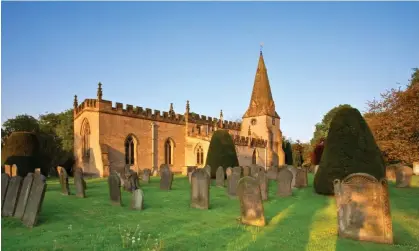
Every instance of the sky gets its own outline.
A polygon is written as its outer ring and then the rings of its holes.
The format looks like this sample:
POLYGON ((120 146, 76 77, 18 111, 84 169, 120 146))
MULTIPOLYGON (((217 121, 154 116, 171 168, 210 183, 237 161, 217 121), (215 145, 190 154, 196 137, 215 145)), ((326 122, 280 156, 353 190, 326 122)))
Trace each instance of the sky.
POLYGON ((406 85, 414 67, 419 67, 419 2, 188 2, 1 2, 1 122, 24 113, 37 117, 47 112, 59 112, 72 108, 74 95, 78 95, 79 103, 86 98, 96 98, 97 82, 103 83, 103 99, 164 111, 173 103, 175 112, 184 114, 187 99, 193 112, 217 118, 222 108, 226 120, 240 119, 248 108, 257 66, 261 41, 277 113, 281 118, 281 129, 284 136, 308 142, 313 135, 314 127, 330 109, 340 104, 349 104, 363 112, 367 101, 376 98, 387 89, 406 85))

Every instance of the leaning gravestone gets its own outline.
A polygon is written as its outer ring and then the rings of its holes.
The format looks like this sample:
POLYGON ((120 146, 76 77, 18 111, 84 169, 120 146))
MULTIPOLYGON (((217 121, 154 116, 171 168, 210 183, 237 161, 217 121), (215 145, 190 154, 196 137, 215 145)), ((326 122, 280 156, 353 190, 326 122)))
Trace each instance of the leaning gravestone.
POLYGON ((121 206, 121 180, 117 173, 114 171, 108 176, 108 180, 110 199, 112 204, 115 205, 121 206))
POLYGON ((74 182, 76 189, 76 196, 81 198, 85 198, 86 197, 85 192, 85 185, 83 184, 84 182, 82 170, 79 168, 77 168, 74 173, 74 182))
POLYGON ((143 191, 139 188, 136 188, 132 193, 131 205, 131 209, 137 210, 141 210, 143 209, 144 195, 143 191))
POLYGON ((5 199, 4 204, 2 211, 2 215, 5 216, 13 216, 15 211, 22 184, 22 177, 19 176, 15 176, 10 179, 5 199))
POLYGON ((239 180, 237 188, 237 193, 240 201, 241 217, 241 223, 243 224, 257 226, 265 226, 265 222, 264 211, 259 184, 255 178, 247 176, 245 176, 239 180))
POLYGON ((419 162, 413 162, 413 172, 415 175, 419 175, 419 162))
POLYGON ((295 181, 295 187, 298 188, 302 188, 307 187, 308 184, 307 169, 303 167, 304 168, 297 168, 297 171, 295 181))
POLYGON ((410 187, 411 181, 411 180, 413 173, 412 168, 405 166, 401 166, 403 167, 399 167, 396 171, 396 187, 399 188, 406 188, 410 187))
POLYGON ((173 179, 173 174, 170 169, 168 165, 165 165, 161 168, 160 173, 161 171, 160 188, 162 190, 171 190, 172 183, 173 179))
POLYGON ((272 166, 268 168, 267 175, 268 179, 272 180, 276 180, 277 178, 278 171, 278 167, 276 166, 272 166))
POLYGON ((145 183, 149 184, 148 183, 150 182, 150 178, 151 170, 147 168, 148 169, 144 169, 143 173, 143 177, 142 179, 144 182, 145 183))
POLYGON ((295 186, 296 176, 297 172, 297 168, 293 167, 295 166, 288 165, 288 170, 290 170, 293 176, 291 184, 291 187, 294 188, 295 186))
POLYGON ((59 166, 57 169, 58 169, 59 177, 61 188, 61 193, 64 195, 70 195, 70 192, 68 179, 68 175, 65 169, 65 168, 59 166))
POLYGON ((268 200, 268 194, 269 184, 269 180, 264 170, 261 169, 258 174, 256 179, 258 180, 259 185, 261 193, 262 199, 264 201, 268 200))
POLYGON ((250 167, 248 166, 243 166, 243 177, 251 175, 250 174, 250 167))
POLYGON ((216 186, 223 187, 224 187, 225 183, 225 177, 224 168, 221 166, 219 166, 216 173, 216 186))
POLYGON ((293 176, 292 172, 287 168, 283 168, 278 172, 277 179, 278 186, 277 193, 278 196, 283 197, 291 196, 292 194, 292 187, 291 187, 293 176))
POLYGON ((44 199, 46 189, 47 185, 44 181, 45 177, 42 175, 38 176, 34 176, 34 178, 29 196, 22 220, 23 224, 29 227, 32 227, 36 225, 38 219, 38 215, 41 210, 44 199))
POLYGON ((230 197, 235 197, 237 194, 237 184, 241 177, 241 169, 239 166, 240 169, 233 168, 233 170, 231 174, 227 180, 227 192, 230 197))
POLYGON ((191 182, 191 207, 201 209, 208 209, 209 207, 209 198, 210 180, 209 175, 207 171, 202 169, 198 169, 192 173, 191 182))
POLYGON ((364 241, 368 241, 380 243, 393 244, 393 239, 392 222, 390 210, 390 205, 389 201, 387 180, 383 178, 379 181, 374 177, 365 173, 354 173, 344 178, 342 181, 338 179, 334 181, 334 189, 338 214, 338 235, 341 237, 364 241))
POLYGON ((2 173, 1 176, 1 197, 2 201, 1 204, 3 210, 3 208, 5 199, 9 183, 10 179, 10 176, 6 173, 2 173))
MULTIPOLYGON (((26 208, 30 193, 35 175, 32 173, 28 173, 26 177, 24 178, 16 208, 14 215, 14 217, 20 219, 23 217, 25 209, 26 208)), ((40 177, 40 174, 37 176, 40 177)))

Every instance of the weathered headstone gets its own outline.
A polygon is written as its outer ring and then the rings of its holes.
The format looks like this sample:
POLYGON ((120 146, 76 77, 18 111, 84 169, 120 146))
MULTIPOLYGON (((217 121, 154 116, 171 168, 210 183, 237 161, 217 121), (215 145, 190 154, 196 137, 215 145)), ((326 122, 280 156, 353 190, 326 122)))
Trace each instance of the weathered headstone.
POLYGON ((413 172, 415 175, 419 175, 419 162, 413 162, 413 172))
POLYGON ((41 171, 40 168, 35 168, 34 176, 35 175, 41 175, 41 171))
POLYGON ((243 177, 243 168, 239 166, 232 168, 232 172, 235 173, 239 174, 240 178, 243 177))
POLYGON ((237 195, 237 184, 241 177, 240 172, 241 174, 241 168, 239 167, 240 169, 233 168, 233 170, 231 174, 227 180, 227 192, 230 197, 236 197, 237 195))
POLYGON ((278 187, 277 194, 278 196, 283 197, 291 196, 292 194, 292 189, 291 185, 293 177, 293 175, 291 171, 287 168, 283 168, 278 172, 277 179, 278 187))
POLYGON ((8 187, 10 179, 10 178, 9 174, 5 173, 2 173, 1 176, 1 197, 2 201, 1 204, 3 210, 3 208, 5 199, 7 192, 8 187))
POLYGON ((209 176, 210 179, 211 177, 211 167, 208 165, 207 164, 204 168, 206 172, 207 170, 207 172, 209 176))
POLYGON ((223 187, 224 187, 225 183, 225 177, 224 168, 221 166, 219 166, 216 173, 216 186, 223 187))
POLYGON ((268 200, 269 182, 269 180, 267 176, 267 175, 263 169, 262 168, 259 172, 259 173, 256 178, 259 184, 262 198, 263 202, 264 201, 268 200))
POLYGON ((117 172, 113 171, 112 171, 110 175, 108 176, 108 180, 110 199, 112 204, 115 205, 121 206, 121 180, 117 172))
POLYGON ((265 226, 264 210, 261 195, 260 187, 258 181, 254 178, 249 176, 245 176, 239 180, 237 188, 237 193, 240 201, 241 217, 241 223, 243 224, 257 226, 265 226))
POLYGON ((272 166, 268 168, 267 175, 268 179, 272 180, 276 180, 277 178, 278 171, 278 167, 276 166, 272 166))
POLYGON ((128 180, 130 184, 130 192, 131 192, 139 188, 140 187, 139 182, 139 180, 137 172, 131 170, 131 174, 128 176, 128 180))
POLYGON ((250 167, 248 166, 243 166, 243 177, 251 175, 250 174, 250 167))
MULTIPOLYGON (((14 215, 14 217, 20 219, 23 217, 27 204, 32 186, 35 175, 32 173, 28 173, 26 177, 23 180, 21 191, 19 197, 14 215)), ((41 173, 37 176, 40 177, 41 173)))
POLYGON ((144 169, 143 172, 142 181, 143 179, 144 183, 148 183, 147 184, 150 182, 150 178, 151 170, 147 168, 148 169, 144 169))
POLYGON ((74 172, 74 182, 76 189, 76 196, 81 198, 85 198, 86 197, 85 190, 85 185, 82 183, 84 183, 83 174, 81 168, 77 168, 74 172))
POLYGON ((188 176, 190 172, 191 173, 197 169, 197 166, 187 166, 187 174, 188 176))
POLYGON ((334 180, 334 189, 338 214, 338 233, 340 237, 372 242, 392 244, 393 240, 392 222, 390 209, 387 180, 382 178, 379 182, 375 177, 365 173, 356 173, 345 177, 342 181, 338 180, 334 180))
POLYGON ((386 177, 388 181, 396 181, 396 170, 400 167, 402 166, 399 164, 393 164, 391 165, 386 166, 386 177))
POLYGON ((264 169, 257 165, 252 165, 250 168, 250 176, 255 177, 253 178, 257 178, 258 175, 261 170, 262 170, 264 169))
POLYGON ((210 180, 209 175, 207 171, 203 169, 198 169, 192 173, 191 182, 191 207, 201 209, 208 209, 209 207, 209 198, 210 180))
POLYGON ((232 168, 231 167, 227 167, 226 172, 226 179, 228 179, 232 173, 232 168))
POLYGON ((144 198, 144 194, 143 192, 139 187, 132 192, 131 207, 131 209, 138 210, 142 210, 143 208, 144 198))
POLYGON ((161 170, 160 189, 163 190, 171 190, 171 188, 173 180, 173 174, 170 169, 168 165, 164 165, 161 169, 160 172, 161 170))
POLYGON ((34 174, 34 177, 31 189, 27 203, 22 220, 23 224, 29 227, 32 227, 36 225, 38 219, 38 215, 41 210, 44 199, 46 189, 47 185, 43 180, 45 177, 44 178, 42 174, 39 176, 35 176, 34 174))
POLYGON ((406 166, 402 166, 402 167, 397 168, 396 173, 396 187, 401 188, 406 188, 410 187, 412 175, 413 175, 413 171, 412 168, 406 166))
POLYGON ((298 188, 303 188, 308 186, 308 180, 307 173, 307 169, 303 167, 304 168, 297 168, 295 187, 298 188))
POLYGON ((59 174, 59 178, 61 187, 61 193, 64 195, 70 195, 70 191, 68 179, 68 175, 65 169, 59 166, 57 169, 59 174))
POLYGON ((297 168, 296 168, 293 166, 290 165, 287 167, 290 172, 291 170, 291 172, 293 176, 291 184, 291 187, 294 188, 295 186, 296 176, 297 172, 297 168))
POLYGON ((22 177, 18 176, 15 176, 10 179, 5 199, 4 204, 2 211, 2 215, 5 216, 13 216, 15 211, 20 192, 22 183, 22 177))

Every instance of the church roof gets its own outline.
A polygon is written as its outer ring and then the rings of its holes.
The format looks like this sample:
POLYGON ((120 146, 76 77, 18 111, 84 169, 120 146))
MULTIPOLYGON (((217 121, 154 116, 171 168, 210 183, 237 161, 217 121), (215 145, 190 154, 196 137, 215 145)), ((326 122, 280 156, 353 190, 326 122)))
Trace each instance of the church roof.
POLYGON ((270 86, 266 68, 262 52, 260 52, 260 55, 257 69, 251 98, 249 106, 246 112, 242 118, 248 117, 252 117, 257 116, 266 115, 279 118, 279 117, 275 110, 275 104, 273 100, 270 86))

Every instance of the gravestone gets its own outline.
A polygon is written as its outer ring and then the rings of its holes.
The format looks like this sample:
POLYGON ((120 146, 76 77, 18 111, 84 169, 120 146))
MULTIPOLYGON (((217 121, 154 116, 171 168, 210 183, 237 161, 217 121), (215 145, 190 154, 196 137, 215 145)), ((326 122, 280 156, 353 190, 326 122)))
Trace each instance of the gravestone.
POLYGON ((59 174, 59 178, 61 187, 61 193, 64 195, 70 195, 70 191, 68 179, 68 175, 65 169, 65 168, 59 166, 57 169, 59 174))
POLYGON ((413 175, 413 172, 412 168, 406 166, 402 166, 402 167, 397 168, 396 173, 396 187, 399 188, 406 188, 410 187, 412 175, 413 175))
POLYGON ((399 164, 393 164, 391 165, 386 166, 386 177, 388 181, 396 181, 396 170, 400 167, 402 166, 399 164))
POLYGON ((307 170, 306 168, 297 168, 295 187, 298 188, 302 188, 307 187, 308 183, 307 170))
POLYGON ((353 239, 363 241, 367 241, 380 243, 393 244, 393 238, 392 223, 389 200, 387 179, 382 179, 379 181, 374 177, 365 173, 354 173, 344 178, 342 181, 338 179, 334 181, 334 187, 338 217, 338 234, 340 237, 353 239))
POLYGON ((187 166, 187 173, 188 177, 190 172, 191 173, 197 169, 197 166, 187 166))
POLYGON ((15 177, 11 177, 9 182, 7 191, 6 196, 4 201, 4 205, 2 209, 2 215, 5 216, 13 216, 15 211, 20 192, 22 183, 22 177, 18 176, 13 176, 15 177))
POLYGON ((189 184, 191 184, 192 173, 195 171, 188 173, 189 184))
POLYGON ((257 226, 265 226, 264 210, 261 195, 260 187, 258 181, 254 178, 249 176, 245 176, 239 180, 237 188, 237 193, 240 201, 241 217, 241 223, 243 224, 257 226))
POLYGON ((243 177, 248 176, 250 176, 250 167, 248 166, 243 166, 243 177))
POLYGON ((232 173, 232 168, 230 167, 229 166, 226 170, 226 179, 228 179, 232 173))
POLYGON ((256 179, 257 179, 259 184, 262 198, 263 202, 264 201, 268 200, 269 180, 267 176, 267 175, 263 169, 261 169, 258 174, 256 179))
POLYGON ((151 173, 153 177, 159 176, 160 175, 159 171, 157 167, 153 167, 151 173))
POLYGON ((219 166, 216 173, 216 186, 223 187, 224 187, 225 183, 225 177, 224 168, 221 166, 219 166))
POLYGON ((278 167, 276 166, 272 166, 268 168, 267 175, 268 179, 272 180, 276 180, 277 178, 278 171, 278 167))
POLYGON ((287 167, 290 172, 291 170, 291 172, 293 176, 291 184, 291 187, 294 188, 295 186, 296 176, 297 172, 297 168, 293 167, 295 166, 288 165, 287 167))
POLYGON ((81 168, 76 168, 76 169, 74 172, 74 182, 76 189, 76 196, 81 198, 85 198, 86 197, 85 192, 85 187, 84 183, 83 174, 81 168))
MULTIPOLYGON (((23 180, 21 190, 17 204, 15 212, 14 217, 20 219, 23 217, 25 209, 26 208, 30 193, 35 175, 32 173, 28 173, 26 177, 23 180)), ((37 177, 40 177, 41 174, 38 174, 37 177)))
POLYGON ((287 168, 283 168, 278 172, 277 179, 278 187, 277 191, 277 195, 281 197, 287 197, 292 195, 292 187, 291 187, 293 176, 292 172, 287 168))
POLYGON ((131 191, 135 191, 136 189, 140 188, 139 182, 139 178, 137 172, 133 171, 131 171, 131 173, 129 177, 128 178, 129 181, 131 185, 131 191))
POLYGON ((40 176, 35 176, 34 174, 32 186, 30 191, 26 206, 22 219, 23 224, 29 227, 32 227, 36 225, 38 218, 39 212, 41 211, 47 185, 44 181, 45 177, 41 174, 40 176))
POLYGON ((144 198, 144 194, 143 192, 139 187, 132 192, 131 207, 131 209, 136 210, 142 210, 143 208, 144 198))
POLYGON ((231 174, 227 180, 227 192, 230 197, 236 197, 237 193, 237 184, 241 177, 240 172, 241 174, 241 168, 239 167, 240 169, 233 168, 233 170, 231 174))
POLYGON ((258 175, 261 170, 262 170, 264 169, 257 165, 252 165, 250 168, 250 176, 255 177, 253 178, 257 178, 258 175))
POLYGON ((239 166, 232 168, 232 172, 235 173, 239 174, 240 178, 243 177, 243 168, 239 166))
POLYGON ((121 206, 121 180, 117 172, 113 171, 112 171, 110 175, 108 177, 108 182, 110 198, 112 204, 114 205, 121 206))
POLYGON ((191 182, 191 207, 201 209, 208 209, 209 207, 209 198, 210 180, 209 175, 207 171, 203 169, 198 169, 192 173, 191 182))
POLYGON ((209 174, 209 178, 211 178, 211 167, 208 165, 207 164, 204 168, 207 172, 209 174))
POLYGON ((6 173, 2 173, 1 176, 1 197, 2 201, 1 204, 3 210, 3 208, 5 199, 9 183, 10 179, 10 176, 6 173))
POLYGON ((419 175, 419 162, 413 162, 413 172, 415 175, 419 175))
POLYGON ((41 171, 40 168, 35 168, 34 176, 35 175, 41 175, 41 171))
POLYGON ((173 174, 170 169, 168 165, 164 165, 161 169, 160 189, 163 190, 171 190, 171 188, 173 180, 173 174))
POLYGON ((151 170, 147 168, 143 170, 143 174, 142 179, 144 182, 144 183, 148 184, 150 182, 150 178, 151 170))

